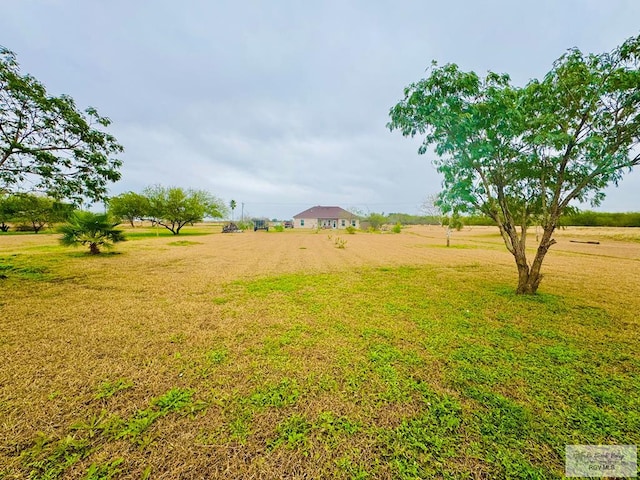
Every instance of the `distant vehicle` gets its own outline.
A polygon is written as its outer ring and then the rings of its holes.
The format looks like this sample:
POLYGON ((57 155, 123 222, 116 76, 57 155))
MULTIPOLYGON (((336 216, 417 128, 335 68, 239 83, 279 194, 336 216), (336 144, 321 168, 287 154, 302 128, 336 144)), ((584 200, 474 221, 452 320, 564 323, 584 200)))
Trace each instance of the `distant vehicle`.
POLYGON ((291 221, 284 221, 283 224, 284 228, 294 228, 294 223, 291 221))
POLYGON ((222 231, 222 233, 232 233, 241 231, 235 223, 231 222, 228 224, 223 226, 222 231))
POLYGON ((252 220, 254 227, 254 232, 258 230, 264 230, 268 231, 269 229, 269 220, 265 219, 254 219, 252 220))

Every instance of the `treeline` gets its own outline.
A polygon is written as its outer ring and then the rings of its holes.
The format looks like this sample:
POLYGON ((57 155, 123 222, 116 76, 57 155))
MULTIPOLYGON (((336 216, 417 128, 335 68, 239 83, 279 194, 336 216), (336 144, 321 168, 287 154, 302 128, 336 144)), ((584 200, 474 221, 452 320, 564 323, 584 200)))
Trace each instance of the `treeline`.
POLYGON ((568 216, 561 217, 559 222, 560 226, 591 226, 614 227, 640 227, 640 212, 614 213, 586 211, 581 211, 568 216))
MULTIPOLYGON (((206 218, 221 218, 227 214, 227 208, 223 201, 206 191, 156 185, 146 188, 142 193, 128 192, 111 198, 106 201, 109 219, 116 224, 125 221, 134 226, 134 222, 145 220, 166 228, 177 235, 184 226, 200 222, 206 218)), ((37 233, 55 224, 67 222, 77 210, 74 205, 62 202, 47 196, 31 194, 2 194, 0 198, 0 231, 29 231, 37 233)))
POLYGON ((391 224, 412 225, 440 225, 441 221, 440 217, 434 216, 425 216, 413 215, 402 213, 391 213, 387 215, 387 223, 391 224))
MULTIPOLYGON (((612 227, 640 227, 640 212, 615 213, 605 212, 582 211, 560 217, 559 222, 559 226, 589 226, 612 227)), ((386 223, 393 224, 399 223, 402 225, 447 225, 449 219, 445 217, 412 215, 400 213, 392 213, 387 216, 386 223)), ((475 215, 473 216, 465 216, 460 218, 463 224, 469 226, 496 226, 495 222, 491 218, 480 215, 475 215)))
POLYGON ((5 194, 0 196, 0 231, 5 232, 9 231, 12 227, 17 231, 27 231, 37 233, 44 229, 56 223, 65 222, 74 210, 74 205, 62 202, 47 196, 43 196, 31 194, 5 194))

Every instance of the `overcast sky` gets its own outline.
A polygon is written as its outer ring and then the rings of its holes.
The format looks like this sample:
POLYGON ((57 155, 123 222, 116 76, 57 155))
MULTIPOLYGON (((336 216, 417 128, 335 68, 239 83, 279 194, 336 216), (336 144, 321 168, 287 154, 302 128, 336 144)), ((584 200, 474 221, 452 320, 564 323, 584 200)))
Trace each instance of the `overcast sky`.
MULTIPOLYGON (((389 109, 402 98, 403 87, 423 77, 431 60, 456 63, 465 70, 506 72, 519 86, 546 73, 554 60, 570 47, 596 53, 612 50, 627 38, 640 33, 640 0, 543 0, 353 1, 129 0, 0 0, 0 44, 14 51, 24 72, 29 72, 45 84, 51 94, 69 93, 80 107, 93 106, 114 122, 109 129, 124 146, 122 180, 111 187, 111 195, 159 184, 205 189, 227 201, 234 199, 251 215, 287 219, 313 205, 335 205, 367 211, 416 213, 426 195, 439 192, 441 179, 432 166, 430 155, 417 155, 418 142, 385 129, 389 109)), ((617 189, 611 188, 601 209, 611 211, 640 211, 640 170, 627 176, 617 189)))

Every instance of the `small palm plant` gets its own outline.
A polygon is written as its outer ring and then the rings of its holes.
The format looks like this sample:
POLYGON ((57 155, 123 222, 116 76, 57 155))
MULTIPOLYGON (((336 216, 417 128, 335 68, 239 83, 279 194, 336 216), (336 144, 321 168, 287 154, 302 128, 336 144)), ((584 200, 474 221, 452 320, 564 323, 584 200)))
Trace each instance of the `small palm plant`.
POLYGON ((107 214, 97 214, 90 212, 75 211, 70 217, 67 224, 60 227, 58 231, 64 235, 59 239, 62 245, 69 246, 88 245, 90 254, 95 255, 100 253, 100 248, 110 248, 114 245, 112 244, 126 240, 122 231, 114 228, 118 223, 110 222, 107 214))

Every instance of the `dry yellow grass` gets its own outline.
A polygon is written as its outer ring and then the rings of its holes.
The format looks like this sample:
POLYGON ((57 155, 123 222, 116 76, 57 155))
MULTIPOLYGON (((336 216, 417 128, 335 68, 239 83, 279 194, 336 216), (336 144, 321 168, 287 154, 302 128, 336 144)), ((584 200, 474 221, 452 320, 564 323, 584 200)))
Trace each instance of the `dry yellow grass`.
MULTIPOLYGON (((476 227, 453 233, 452 248, 444 248, 444 231, 438 227, 410 227, 398 235, 296 231, 280 233, 250 232, 239 234, 145 238, 119 244, 114 253, 91 258, 78 251, 57 247, 57 235, 0 236, 0 258, 21 264, 41 267, 43 278, 14 275, 0 281, 0 438, 0 474, 5 464, 7 478, 21 478, 20 453, 31 447, 38 435, 54 439, 65 437, 75 423, 105 410, 124 419, 130 417, 172 388, 195 389, 195 397, 208 401, 208 408, 196 418, 169 415, 153 428, 153 447, 140 446, 125 439, 105 443, 102 449, 66 470, 65 478, 82 478, 89 465, 125 456, 127 465, 118 478, 140 478, 148 465, 153 467, 151 478, 328 478, 335 473, 329 468, 346 452, 365 463, 378 461, 366 438, 355 438, 348 451, 271 449, 260 427, 243 441, 221 442, 234 415, 226 402, 231 396, 249 397, 265 384, 277 384, 284 375, 300 383, 314 377, 319 385, 337 380, 345 351, 359 358, 347 336, 322 337, 318 332, 342 323, 347 332, 352 329, 343 304, 329 318, 290 310, 281 314, 277 302, 266 303, 257 295, 248 295, 236 282, 288 274, 341 273, 349 282, 349 273, 364 268, 407 266, 433 267, 442 283, 433 288, 483 281, 493 284, 515 285, 516 274, 512 259, 494 228, 476 227), (102 382, 128 379, 134 386, 109 399, 95 400, 102 382), (211 350, 223 352, 229 357, 223 367, 209 366, 203 359, 211 350), (345 249, 335 248, 336 235, 347 241, 345 249), (240 308, 232 299, 244 295, 240 308), (273 346, 274 355, 262 355, 273 346)), ((637 314, 640 309, 640 242, 615 239, 640 239, 640 229, 600 229, 574 228, 560 231, 545 264, 541 291, 564 295, 606 310, 629 330, 610 334, 620 341, 640 343, 637 314), (600 240, 600 245, 569 243, 571 239, 600 240)), ((420 402, 390 403, 380 408, 361 408, 347 395, 307 391, 314 382, 307 382, 303 394, 309 401, 285 406, 285 411, 266 409, 254 412, 253 425, 273 426, 292 414, 314 419, 327 410, 362 423, 374 417, 378 425, 393 428, 405 417, 420 411, 420 402)), ((420 379, 446 392, 447 386, 440 380, 439 361, 435 357, 420 379)), ((460 471, 483 473, 482 461, 473 462, 458 458, 460 471)), ((415 332, 407 325, 396 341, 409 343, 415 332)), ((389 479, 393 475, 388 465, 380 465, 375 476, 389 479)), ((588 334, 588 326, 566 325, 571 332, 588 334)), ((395 328, 381 320, 380 330, 395 328)), ((366 290, 357 301, 369 301, 366 290)))

